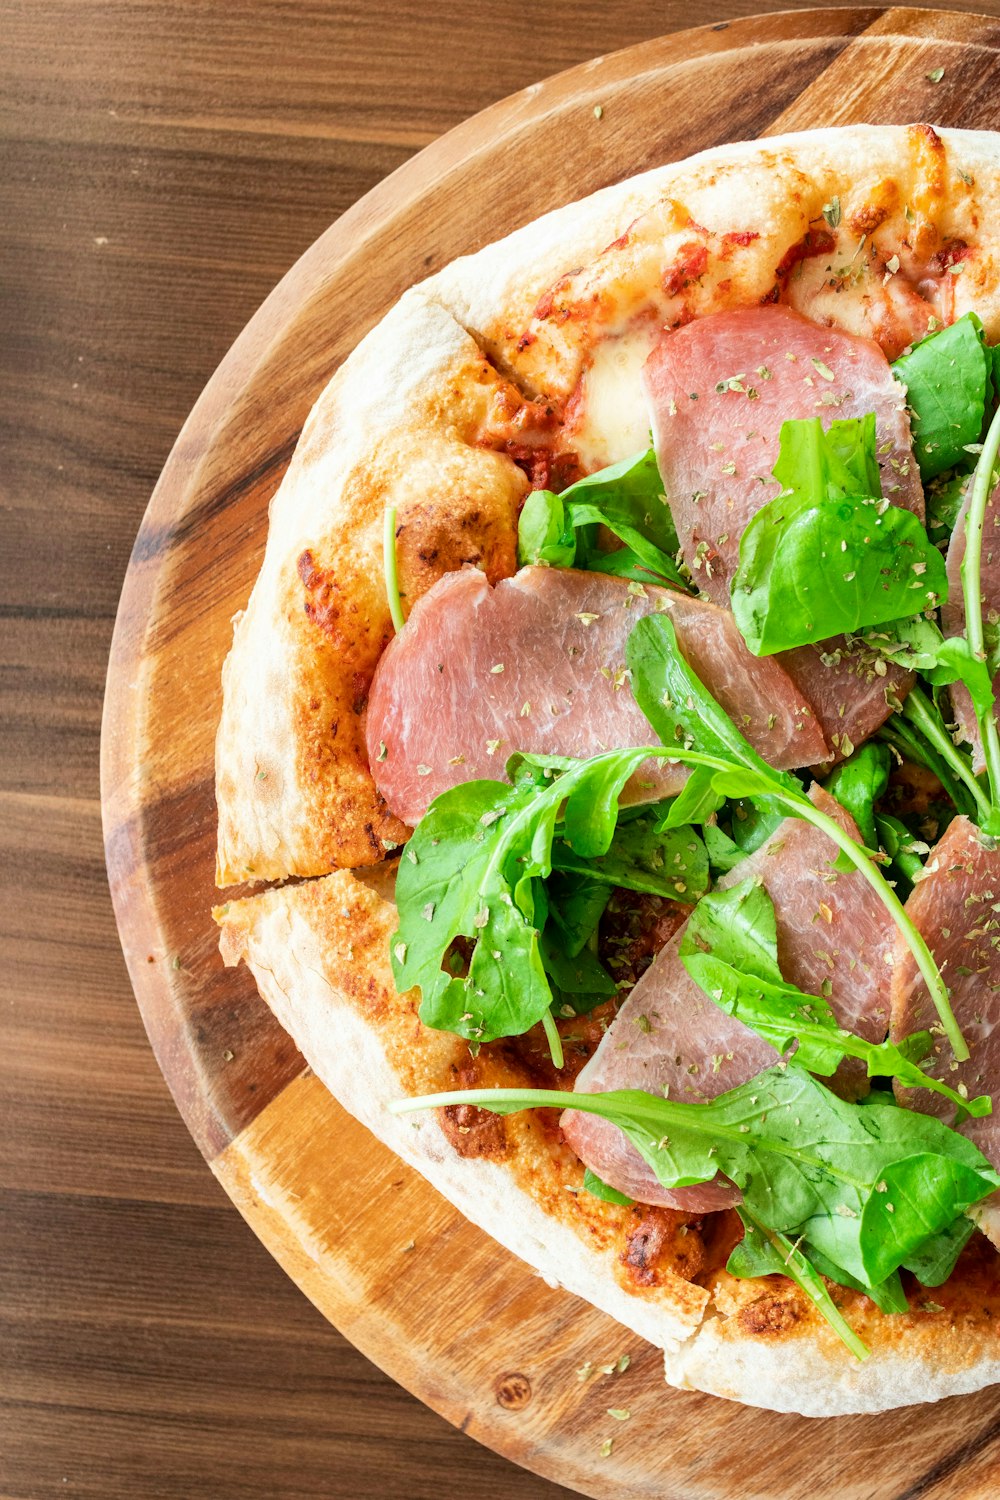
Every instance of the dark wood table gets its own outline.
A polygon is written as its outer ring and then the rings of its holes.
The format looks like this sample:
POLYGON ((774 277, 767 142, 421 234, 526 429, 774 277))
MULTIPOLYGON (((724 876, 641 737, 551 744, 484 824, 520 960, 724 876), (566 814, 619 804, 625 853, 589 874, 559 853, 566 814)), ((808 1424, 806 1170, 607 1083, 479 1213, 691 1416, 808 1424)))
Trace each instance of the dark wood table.
POLYGON ((107 649, 128 554, 151 488, 190 406, 230 343, 283 272, 337 215, 422 145, 489 102, 568 65, 685 25, 749 14, 763 7, 726 0, 696 12, 674 0, 554 0, 550 3, 329 4, 41 0, 0 6, 0 493, 2 500, 0 702, 0 880, 0 1493, 5 1500, 68 1495, 229 1499, 296 1496, 539 1500, 565 1492, 476 1446, 396 1387, 329 1327, 262 1249, 211 1177, 178 1117, 148 1047, 120 953, 104 875, 98 797, 98 740, 107 649))

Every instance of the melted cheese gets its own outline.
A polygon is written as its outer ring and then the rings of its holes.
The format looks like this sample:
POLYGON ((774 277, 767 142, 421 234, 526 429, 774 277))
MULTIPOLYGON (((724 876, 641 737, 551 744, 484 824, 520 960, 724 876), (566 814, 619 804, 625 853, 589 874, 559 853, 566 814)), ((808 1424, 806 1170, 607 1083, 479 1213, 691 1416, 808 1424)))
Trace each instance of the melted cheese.
POLYGON ((582 378, 574 406, 574 414, 565 432, 565 446, 577 452, 585 469, 593 471, 620 460, 648 446, 651 421, 641 379, 642 368, 657 336, 656 326, 645 325, 624 334, 603 339, 595 346, 590 364, 582 378))

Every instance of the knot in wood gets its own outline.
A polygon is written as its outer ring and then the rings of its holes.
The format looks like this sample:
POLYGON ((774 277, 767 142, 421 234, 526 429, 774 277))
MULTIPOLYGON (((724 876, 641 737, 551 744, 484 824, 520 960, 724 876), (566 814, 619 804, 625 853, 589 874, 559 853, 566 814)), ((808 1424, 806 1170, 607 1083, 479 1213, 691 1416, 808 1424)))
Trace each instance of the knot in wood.
POLYGON ((523 1373, 509 1373, 499 1378, 495 1385, 497 1403, 506 1410, 519 1410, 526 1406, 531 1399, 532 1391, 530 1380, 523 1373))

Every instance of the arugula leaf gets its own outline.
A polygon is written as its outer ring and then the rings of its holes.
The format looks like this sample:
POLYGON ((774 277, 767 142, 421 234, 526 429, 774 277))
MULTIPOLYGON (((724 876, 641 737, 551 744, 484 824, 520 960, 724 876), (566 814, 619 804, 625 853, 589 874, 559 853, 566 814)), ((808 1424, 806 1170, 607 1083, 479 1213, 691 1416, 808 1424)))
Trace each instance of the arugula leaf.
POLYGON ((773 473, 784 485, 783 493, 763 506, 749 522, 740 541, 740 563, 733 581, 732 608, 738 626, 751 651, 760 656, 849 633, 936 605, 947 598, 948 587, 944 561, 916 516, 882 499, 875 452, 874 416, 833 423, 827 433, 818 418, 783 423, 781 431, 781 452, 773 473))
POLYGON ((544 968, 554 987, 552 1003, 559 1009, 566 1004, 574 1014, 586 1014, 618 991, 616 983, 595 955, 586 946, 572 957, 565 953, 548 923, 541 934, 540 949, 544 968))
POLYGON ((986 347, 984 329, 977 314, 969 312, 949 326, 928 336, 892 365, 893 374, 906 388, 906 403, 910 410, 915 453, 922 478, 927 481, 967 459, 969 446, 978 442, 982 432, 986 405, 992 394, 992 355, 986 347))
POLYGON ((890 757, 888 747, 883 743, 870 741, 837 766, 823 783, 825 790, 837 800, 853 818, 861 834, 864 845, 872 851, 879 848, 875 822, 874 805, 885 792, 889 781, 890 757))
POLYGON ((817 499, 838 499, 846 495, 881 497, 881 481, 877 458, 876 420, 873 412, 861 417, 835 420, 826 429, 819 418, 789 420, 783 423, 779 435, 779 454, 772 471, 785 492, 803 492, 817 499))
POLYGON ((950 1005, 947 989, 926 943, 899 900, 861 848, 838 823, 814 806, 794 777, 770 767, 747 742, 681 655, 672 624, 664 614, 643 617, 633 628, 626 644, 626 661, 631 673, 633 695, 658 735, 682 763, 713 770, 709 787, 722 797, 748 797, 769 814, 780 808, 809 822, 828 835, 867 882, 895 921, 924 979, 957 1061, 968 1059, 969 1051, 950 1005))
POLYGON ((924 1287, 935 1287, 946 1282, 951 1275, 959 1257, 977 1227, 969 1217, 958 1218, 949 1226, 932 1235, 904 1260, 904 1268, 910 1271, 924 1287))
POLYGON ((548 491, 535 491, 526 499, 518 525, 518 558, 521 566, 537 563, 563 567, 573 566, 648 580, 649 571, 681 587, 687 587, 674 559, 679 543, 652 447, 576 482, 558 496, 548 491), (626 546, 627 554, 603 552, 592 543, 588 529, 602 523, 626 546))
POLYGON ((702 835, 708 855, 710 867, 713 873, 719 875, 727 873, 747 857, 747 852, 721 828, 714 823, 706 823, 702 830, 702 835))
POLYGON ((589 761, 574 762, 558 777, 541 761, 522 756, 512 757, 507 770, 518 777, 514 785, 488 781, 464 783, 437 797, 409 841, 397 875, 398 930, 391 942, 391 963, 399 992, 419 985, 421 992, 420 1017, 426 1025, 481 1042, 519 1034, 548 1019, 552 996, 539 943, 546 914, 536 909, 544 890, 540 883, 552 871, 552 845, 560 816, 564 838, 585 858, 607 853, 615 831, 618 797, 626 781, 650 754, 647 748, 608 752, 589 761), (467 972, 447 963, 459 938, 472 943, 467 972))
POLYGON ((932 1044, 930 1033, 916 1033, 903 1044, 869 1042, 840 1027, 825 997, 805 994, 784 980, 778 963, 775 913, 772 901, 760 882, 752 878, 734 886, 705 895, 690 916, 678 949, 682 963, 695 982, 721 1009, 747 1025, 784 1056, 794 1050, 795 1063, 818 1075, 831 1076, 846 1056, 864 1061, 869 1077, 892 1076, 912 1086, 926 1088, 947 1098, 962 1115, 984 1116, 992 1111, 988 1094, 971 1101, 920 1069, 914 1058, 928 1054, 932 1044))
POLYGON ((739 797, 732 802, 731 825, 733 841, 744 854, 750 854, 763 846, 775 833, 786 815, 783 809, 765 811, 752 801, 739 797))
POLYGON ((574 958, 596 933, 611 894, 611 887, 604 881, 555 870, 547 885, 550 922, 558 932, 560 945, 567 957, 574 958))
MULTIPOLYGON (((633 695, 664 746, 688 750, 693 749, 725 759, 737 768, 752 772, 771 789, 783 791, 803 802, 801 784, 787 772, 777 771, 759 756, 688 665, 679 647, 674 625, 666 613, 642 617, 633 628, 626 644, 626 663, 631 673, 633 695)), ((701 797, 706 795, 707 783, 703 777, 699 784, 701 797)), ((723 791, 716 776, 716 792, 723 791)))
POLYGON ((646 565, 633 548, 623 547, 607 553, 595 547, 583 549, 583 565, 589 571, 602 573, 644 583, 661 583, 667 581, 677 586, 680 576, 667 575, 660 568, 654 569, 646 565))
POLYGON ((394 629, 397 633, 403 628, 405 621, 399 590, 396 545, 396 507, 389 507, 385 511, 383 525, 383 571, 389 610, 394 629))
POLYGON ((722 808, 726 799, 714 790, 714 771, 703 767, 695 767, 665 815, 661 826, 665 828, 704 824, 722 808))
POLYGON ((854 1332, 834 1302, 823 1282, 814 1259, 815 1252, 806 1253, 799 1241, 794 1243, 784 1235, 768 1228, 742 1207, 739 1211, 746 1232, 744 1238, 733 1250, 727 1263, 727 1270, 734 1276, 744 1279, 779 1273, 794 1281, 833 1328, 850 1351, 860 1360, 867 1358, 871 1351, 854 1332))
POLYGON ((521 510, 518 525, 518 560, 520 566, 536 564, 567 568, 574 565, 577 548, 576 538, 563 501, 559 496, 549 491, 535 490, 528 495, 521 510))
POLYGON ((663 828, 659 818, 651 816, 631 820, 619 826, 606 855, 584 859, 565 843, 556 842, 553 851, 553 865, 555 869, 586 875, 610 885, 658 895, 681 902, 692 903, 709 887, 708 859, 704 844, 692 827, 663 828))
POLYGON ((896 880, 898 891, 907 895, 922 876, 924 859, 929 852, 929 846, 912 834, 903 822, 894 816, 878 814, 875 819, 879 842, 889 859, 889 870, 896 880))
POLYGON ((946 548, 957 523, 959 513, 972 478, 971 469, 953 471, 936 479, 925 491, 925 497, 928 535, 935 545, 946 548))
POLYGON ((583 1185, 584 1191, 601 1200, 613 1204, 623 1206, 631 1206, 635 1201, 602 1181, 590 1168, 586 1168, 583 1185))
MULTIPOLYGON (((991 420, 975 471, 965 523, 965 550, 961 570, 966 629, 966 643, 970 659, 989 677, 983 615, 981 569, 984 523, 990 495, 996 482, 995 474, 1000 446, 1000 407, 991 420)), ((990 810, 981 825, 984 832, 994 837, 1000 836, 1000 739, 991 682, 988 695, 982 691, 978 694, 970 687, 975 705, 990 792, 990 810)))
POLYGON ((567 1094, 557 1090, 510 1089, 461 1091, 398 1101, 390 1107, 395 1113, 466 1102, 502 1114, 538 1107, 571 1108, 607 1119, 620 1128, 667 1189, 709 1181, 720 1171, 742 1190, 745 1209, 767 1228, 786 1235, 802 1234, 819 1252, 868 1287, 884 1281, 928 1240, 1000 1185, 1000 1177, 973 1144, 935 1118, 887 1103, 876 1109, 847 1104, 795 1063, 782 1063, 713 1100, 697 1104, 677 1102, 634 1090, 567 1094))

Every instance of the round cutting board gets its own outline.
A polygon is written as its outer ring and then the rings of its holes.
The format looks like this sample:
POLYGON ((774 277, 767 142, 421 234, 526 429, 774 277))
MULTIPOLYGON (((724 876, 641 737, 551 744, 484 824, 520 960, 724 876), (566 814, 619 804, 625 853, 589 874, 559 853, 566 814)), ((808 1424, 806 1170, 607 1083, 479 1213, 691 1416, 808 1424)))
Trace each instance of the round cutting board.
POLYGON ((223 970, 210 911, 214 900, 213 744, 232 615, 245 604, 263 553, 267 509, 313 401, 355 343, 411 282, 550 209, 627 175, 723 141, 831 124, 921 121, 1000 129, 1000 23, 952 13, 871 8, 785 13, 676 34, 574 69, 496 105, 420 153, 342 217, 285 277, 234 345, 187 421, 150 502, 126 576, 110 661, 103 736, 103 799, 108 867, 123 947, 153 1048, 183 1115, 213 1170, 262 1240, 316 1305, 375 1362, 456 1425, 516 1461, 588 1496, 683 1500, 895 1500, 986 1495, 1000 1463, 1000 1405, 995 1391, 880 1417, 813 1421, 765 1414, 663 1386, 658 1352, 570 1295, 550 1288, 466 1221, 350 1118, 310 1073, 259 997, 247 969, 223 970), (608 1364, 629 1353, 626 1372, 578 1380, 580 1366, 608 1364), (630 1408, 628 1423, 611 1421, 608 1406, 630 1408))

